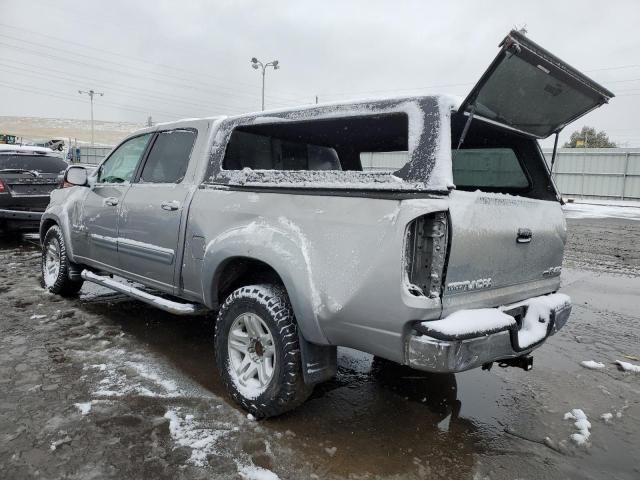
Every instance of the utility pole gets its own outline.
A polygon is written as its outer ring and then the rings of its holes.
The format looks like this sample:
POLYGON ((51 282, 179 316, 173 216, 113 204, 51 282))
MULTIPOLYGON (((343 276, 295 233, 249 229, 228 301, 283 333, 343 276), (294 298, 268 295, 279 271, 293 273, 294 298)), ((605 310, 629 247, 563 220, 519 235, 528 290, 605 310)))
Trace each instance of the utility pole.
POLYGON ((86 94, 90 97, 91 109, 91 145, 94 146, 94 124, 93 103, 93 99, 94 95, 104 96, 104 93, 98 92, 96 92, 92 89, 87 91, 78 90, 79 95, 80 94, 86 94))
POLYGON ((273 67, 274 71, 275 70, 279 69, 279 61, 275 60, 264 64, 257 59, 254 56, 251 60, 252 68, 257 69, 262 68, 262 100, 261 105, 262 111, 264 111, 265 103, 265 81, 266 69, 269 67, 273 67))
POLYGON ((319 99, 317 94, 315 97, 315 104, 318 104, 319 103, 319 99))

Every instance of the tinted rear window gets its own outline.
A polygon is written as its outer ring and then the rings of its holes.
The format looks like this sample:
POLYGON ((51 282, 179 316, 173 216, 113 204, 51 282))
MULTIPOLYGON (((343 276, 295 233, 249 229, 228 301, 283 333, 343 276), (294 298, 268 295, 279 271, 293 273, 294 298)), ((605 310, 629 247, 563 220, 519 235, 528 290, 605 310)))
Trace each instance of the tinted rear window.
POLYGON ((196 132, 189 130, 173 130, 159 133, 151 149, 143 169, 140 179, 140 183, 180 183, 184 177, 187 167, 192 149, 196 138, 196 132))
POLYGON ((37 171, 41 173, 58 173, 65 170, 68 165, 66 162, 61 159, 56 157, 21 155, 0 155, 0 170, 7 169, 17 169, 37 171))
POLYGON ((525 136, 475 118, 471 121, 467 134, 459 150, 457 149, 461 134, 469 117, 455 112, 452 116, 452 158, 454 183, 457 189, 469 191, 478 190, 495 193, 504 193, 545 200, 557 200, 556 192, 549 175, 545 160, 535 140, 525 136))
POLYGON ((513 149, 509 148, 470 148, 472 149, 452 150, 453 174, 454 184, 458 187, 466 187, 498 189, 502 188, 521 189, 529 187, 529 182, 513 149))

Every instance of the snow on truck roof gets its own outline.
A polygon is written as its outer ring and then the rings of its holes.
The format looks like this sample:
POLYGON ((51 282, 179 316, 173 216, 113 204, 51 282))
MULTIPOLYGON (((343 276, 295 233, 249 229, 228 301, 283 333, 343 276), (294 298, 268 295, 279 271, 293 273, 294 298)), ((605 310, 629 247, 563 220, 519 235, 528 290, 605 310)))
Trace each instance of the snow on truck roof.
MULTIPOLYGON (((307 111, 312 112, 319 109, 327 110, 327 108, 336 107, 334 111, 337 115, 340 109, 345 107, 352 106, 357 107, 368 104, 386 104, 390 102, 404 103, 417 102, 427 99, 435 99, 440 105, 447 106, 451 109, 456 110, 462 102, 462 98, 457 96, 445 94, 435 94, 431 95, 411 96, 393 96, 362 98, 335 101, 331 102, 323 102, 316 104, 309 104, 291 107, 286 107, 256 112, 252 112, 231 116, 214 117, 218 119, 224 118, 239 119, 250 117, 269 117, 269 115, 286 113, 301 112, 307 111)), ((273 119, 281 121, 283 120, 277 117, 273 119)))
MULTIPOLYGON (((203 120, 217 121, 221 120, 251 118, 255 117, 268 118, 272 115, 286 113, 303 112, 307 111, 312 112, 319 109, 325 110, 329 107, 347 107, 351 105, 355 107, 367 104, 381 104, 391 102, 405 103, 406 102, 418 101, 430 98, 435 99, 442 105, 448 105, 450 109, 456 110, 462 102, 462 97, 446 94, 435 94, 431 95, 411 96, 397 96, 377 97, 353 99, 330 102, 323 102, 316 104, 309 104, 262 111, 249 112, 236 115, 220 115, 208 117, 194 118, 187 118, 158 123, 153 127, 147 127, 137 131, 153 130, 154 127, 174 126, 177 124, 203 120)), ((277 117, 271 117, 275 121, 281 121, 284 119, 277 117)), ((334 111, 338 114, 338 108, 334 111)))

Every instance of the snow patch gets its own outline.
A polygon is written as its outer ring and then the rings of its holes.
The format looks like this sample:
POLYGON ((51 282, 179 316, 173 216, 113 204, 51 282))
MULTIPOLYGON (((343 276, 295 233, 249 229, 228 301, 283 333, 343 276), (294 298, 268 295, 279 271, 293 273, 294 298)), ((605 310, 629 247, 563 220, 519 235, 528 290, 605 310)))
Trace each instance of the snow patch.
POLYGON ((597 218, 615 218, 640 221, 640 202, 608 203, 591 204, 575 202, 575 203, 566 203, 562 208, 565 214, 566 218, 574 219, 597 218))
POLYGON ((495 308, 487 308, 483 309, 461 310, 454 313, 441 320, 421 322, 423 326, 429 329, 448 336, 460 336, 492 331, 511 326, 516 324, 515 319, 495 308))
POLYGON ((539 342, 545 338, 548 331, 548 327, 552 311, 557 311, 566 306, 570 306, 571 300, 568 295, 556 293, 550 295, 535 297, 519 303, 505 307, 500 308, 507 309, 524 305, 528 306, 527 312, 523 320, 521 328, 518 333, 518 340, 520 348, 526 348, 539 342))
POLYGON ((570 304, 570 297, 564 294, 553 294, 545 296, 535 297, 515 304, 493 308, 462 310, 457 311, 441 320, 422 322, 422 326, 448 336, 459 336, 470 335, 475 333, 484 334, 516 325, 515 319, 503 311, 524 305, 528 307, 520 329, 518 333, 518 340, 520 348, 526 348, 544 339, 547 335, 551 312, 556 311, 570 304))
POLYGON ((571 440, 573 441, 578 445, 585 445, 590 437, 590 432, 591 424, 583 410, 579 409, 574 409, 570 412, 565 413, 564 418, 566 420, 575 420, 574 425, 578 432, 570 435, 571 440))
POLYGON ((640 366, 627 362, 616 360, 616 363, 622 370, 636 373, 640 373, 640 366))
POLYGON ((591 369, 600 369, 605 368, 605 364, 600 362, 598 362, 591 360, 586 360, 588 361, 584 361, 580 362, 581 365, 586 368, 591 369))
POLYGON ((279 480, 279 476, 269 470, 257 466, 251 465, 244 465, 239 467, 238 472, 244 480, 279 480))
POLYGON ((126 364, 134 369, 143 377, 150 380, 155 383, 161 386, 165 389, 168 394, 174 394, 178 393, 178 386, 174 381, 161 377, 158 372, 151 368, 149 364, 134 362, 127 362, 126 364))
POLYGON ((610 423, 610 422, 613 418, 613 414, 609 412, 603 414, 599 417, 606 423, 610 423))
POLYGON ((207 459, 207 455, 216 452, 215 447, 219 438, 224 435, 226 430, 217 430, 209 428, 201 428, 195 423, 193 415, 189 415, 181 416, 181 409, 170 409, 165 413, 164 417, 169 419, 169 428, 171 436, 179 446, 185 446, 191 449, 191 455, 187 462, 197 466, 205 466, 207 459))
POLYGON ((82 415, 87 415, 91 410, 92 403, 90 400, 89 402, 79 403, 74 403, 74 406, 79 410, 82 415))
POLYGON ((311 297, 312 303, 316 317, 320 312, 322 304, 319 290, 314 283, 314 275, 312 269, 310 250, 310 243, 307 237, 298 225, 294 224, 291 220, 286 217, 281 216, 277 220, 298 238, 297 240, 306 265, 309 284, 311 292, 311 297))

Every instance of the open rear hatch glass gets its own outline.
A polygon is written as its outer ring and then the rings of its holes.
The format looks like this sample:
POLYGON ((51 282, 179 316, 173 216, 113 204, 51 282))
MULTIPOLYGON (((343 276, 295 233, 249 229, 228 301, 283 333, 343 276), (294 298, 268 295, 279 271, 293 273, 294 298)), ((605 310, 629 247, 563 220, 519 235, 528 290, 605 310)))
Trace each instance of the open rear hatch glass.
POLYGON ((592 110, 607 102, 614 94, 547 51, 517 31, 511 31, 500 45, 502 49, 461 105, 459 111, 479 116, 517 130, 537 138, 545 138, 592 110))

